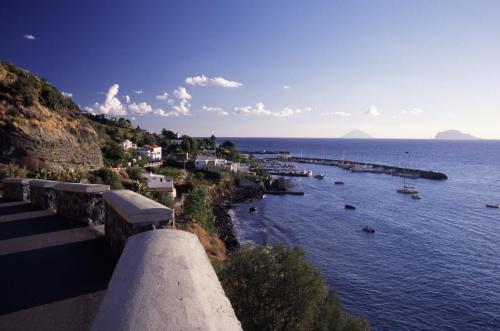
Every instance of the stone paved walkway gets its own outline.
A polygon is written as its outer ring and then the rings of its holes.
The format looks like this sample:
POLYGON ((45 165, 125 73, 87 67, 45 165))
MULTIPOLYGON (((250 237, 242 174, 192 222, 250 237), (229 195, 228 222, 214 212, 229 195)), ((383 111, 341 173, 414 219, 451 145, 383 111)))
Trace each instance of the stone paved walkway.
POLYGON ((60 217, 51 211, 34 210, 29 204, 21 202, 10 202, 0 199, 0 330, 89 330, 117 261, 110 255, 102 234, 102 229, 89 227, 73 223, 60 217))

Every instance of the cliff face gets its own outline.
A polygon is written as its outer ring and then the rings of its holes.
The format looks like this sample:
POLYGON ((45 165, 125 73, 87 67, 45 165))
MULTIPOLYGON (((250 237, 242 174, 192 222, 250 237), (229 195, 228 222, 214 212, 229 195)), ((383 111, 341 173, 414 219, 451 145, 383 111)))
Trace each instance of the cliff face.
POLYGON ((90 123, 80 112, 78 106, 45 81, 9 63, 3 62, 0 65, 0 163, 6 163, 14 161, 24 165, 31 169, 48 168, 57 171, 62 171, 71 167, 79 171, 86 171, 103 167, 103 162, 97 135, 90 123))

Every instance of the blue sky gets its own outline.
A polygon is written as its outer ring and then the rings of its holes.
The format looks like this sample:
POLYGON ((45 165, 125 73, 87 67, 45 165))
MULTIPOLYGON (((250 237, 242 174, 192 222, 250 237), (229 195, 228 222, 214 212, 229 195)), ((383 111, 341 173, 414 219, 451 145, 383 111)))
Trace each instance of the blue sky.
POLYGON ((165 128, 197 136, 214 134, 222 136, 337 137, 353 129, 362 129, 377 137, 394 138, 427 138, 442 130, 457 129, 486 138, 499 138, 500 100, 500 1, 167 1, 19 1, 2 4, 0 15, 0 56, 45 78, 72 97, 81 107, 110 114, 121 114, 140 126, 155 131, 165 128))

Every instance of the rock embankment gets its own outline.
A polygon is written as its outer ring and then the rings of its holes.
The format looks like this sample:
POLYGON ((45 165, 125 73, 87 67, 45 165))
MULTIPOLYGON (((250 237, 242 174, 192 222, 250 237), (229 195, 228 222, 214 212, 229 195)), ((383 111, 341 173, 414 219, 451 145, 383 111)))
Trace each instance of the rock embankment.
POLYGON ((64 171, 70 168, 83 172, 103 167, 103 162, 97 134, 90 123, 81 113, 77 105, 46 81, 37 77, 26 71, 6 62, 0 62, 0 163, 8 163, 13 161, 24 165, 33 170, 47 168, 56 171, 64 171))
POLYGON ((210 192, 211 196, 213 211, 215 218, 215 223, 220 239, 224 241, 226 247, 229 251, 233 251, 241 246, 240 245, 236 237, 233 223, 228 211, 234 204, 243 202, 252 199, 261 198, 263 193, 258 187, 241 187, 237 185, 237 182, 231 182, 220 186, 210 192))

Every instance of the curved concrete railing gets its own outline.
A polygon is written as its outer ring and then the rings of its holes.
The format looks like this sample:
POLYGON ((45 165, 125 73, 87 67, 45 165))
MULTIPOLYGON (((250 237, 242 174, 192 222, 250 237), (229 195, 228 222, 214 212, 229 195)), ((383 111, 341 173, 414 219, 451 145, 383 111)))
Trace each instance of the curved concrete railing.
POLYGON ((103 193, 103 197, 105 204, 105 235, 108 242, 115 253, 121 253, 126 242, 129 237, 135 234, 168 225, 174 219, 174 214, 173 210, 159 203, 132 191, 128 190, 116 190, 103 193))
POLYGON ((94 331, 115 330, 242 330, 240 325, 204 250, 197 237, 193 234, 177 230, 158 230, 141 233, 130 237, 117 265, 92 328, 94 331))
POLYGON ((26 178, 2 178, 3 190, 3 197, 10 200, 21 201, 29 201, 29 194, 30 190, 29 184, 32 179, 26 178))
POLYGON ((69 219, 91 225, 103 224, 104 220, 104 206, 102 196, 103 193, 110 190, 110 185, 92 184, 66 183, 61 183, 54 186, 56 194, 56 205, 57 213, 69 219))
POLYGON ((55 186, 61 183, 57 181, 34 179, 29 182, 30 188, 30 193, 29 191, 30 199, 31 203, 34 207, 42 209, 56 209, 56 199, 55 186))

